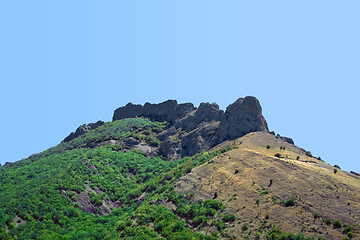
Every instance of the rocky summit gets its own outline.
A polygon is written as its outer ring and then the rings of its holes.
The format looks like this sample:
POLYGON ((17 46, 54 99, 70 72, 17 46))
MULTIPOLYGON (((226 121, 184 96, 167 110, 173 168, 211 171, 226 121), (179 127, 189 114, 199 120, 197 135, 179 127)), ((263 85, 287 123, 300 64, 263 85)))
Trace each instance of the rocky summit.
POLYGON ((159 104, 145 103, 143 106, 130 103, 123 107, 118 108, 114 111, 113 120, 114 121, 126 118, 145 117, 153 121, 165 121, 169 123, 168 129, 157 136, 162 143, 160 149, 160 154, 170 158, 174 158, 178 159, 185 156, 190 156, 213 147, 222 142, 238 138, 250 132, 263 131, 268 131, 268 126, 266 121, 262 114, 262 109, 257 98, 249 96, 244 98, 240 98, 227 107, 226 111, 220 110, 216 103, 203 103, 197 108, 191 103, 178 104, 176 100, 169 100, 159 104))

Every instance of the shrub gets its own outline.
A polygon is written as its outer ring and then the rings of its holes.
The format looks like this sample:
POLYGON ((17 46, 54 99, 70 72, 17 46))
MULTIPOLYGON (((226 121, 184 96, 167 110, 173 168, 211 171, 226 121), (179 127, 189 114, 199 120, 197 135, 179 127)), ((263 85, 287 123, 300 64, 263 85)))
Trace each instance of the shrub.
POLYGON ((269 145, 268 144, 266 148, 269 149, 272 147, 269 145))
POLYGON ((241 228, 243 232, 244 231, 245 231, 249 229, 248 225, 245 223, 244 223, 241 228))
POLYGON ((341 221, 339 220, 335 220, 333 224, 335 228, 342 228, 343 225, 341 221))
POLYGON ((269 194, 271 192, 267 189, 262 189, 258 191, 260 192, 259 193, 261 196, 269 194))
POLYGON ((118 221, 116 225, 117 225, 117 231, 123 231, 125 229, 126 225, 127 224, 123 221, 118 221))
POLYGON ((183 231, 185 228, 185 220, 180 220, 182 221, 178 221, 174 226, 172 230, 174 232, 183 231))
POLYGON ((321 217, 320 216, 318 213, 313 213, 313 217, 316 219, 321 217))
POLYGON ((239 169, 236 169, 234 173, 235 174, 239 173, 239 169))
POLYGON ((344 233, 352 232, 353 230, 353 226, 351 225, 347 225, 349 226, 344 227, 343 232, 344 233))
POLYGON ((227 222, 231 222, 235 221, 236 217, 233 213, 232 215, 225 215, 223 218, 224 221, 227 222))
POLYGON ((282 158, 282 157, 280 153, 277 153, 276 152, 275 157, 282 158))
POLYGON ((300 156, 297 156, 296 160, 300 160, 300 156))
POLYGON ((284 201, 284 203, 285 207, 294 206, 297 204, 295 202, 296 198, 294 197, 292 197, 284 201))
POLYGON ((226 225, 223 221, 219 220, 220 221, 216 221, 212 224, 217 227, 218 231, 220 231, 220 232, 227 227, 226 226, 226 225))
POLYGON ((327 218, 326 218, 322 220, 324 221, 322 222, 324 222, 328 225, 332 224, 333 221, 331 219, 327 218))
POLYGON ((334 168, 333 172, 336 174, 338 170, 335 168, 334 168))

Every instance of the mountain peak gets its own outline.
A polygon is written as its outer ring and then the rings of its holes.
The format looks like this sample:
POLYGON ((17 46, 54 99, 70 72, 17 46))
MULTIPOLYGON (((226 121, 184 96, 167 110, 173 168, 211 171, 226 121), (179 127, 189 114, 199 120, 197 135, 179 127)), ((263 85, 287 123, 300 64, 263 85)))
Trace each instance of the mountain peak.
POLYGON ((157 104, 146 103, 142 106, 129 103, 125 106, 119 108, 114 111, 113 120, 114 121, 126 118, 141 117, 146 117, 153 121, 165 121, 169 123, 168 129, 163 133, 159 135, 159 139, 164 143, 161 146, 160 152, 168 158, 178 158, 195 154, 204 150, 207 150, 224 141, 235 139, 251 132, 262 131, 268 131, 267 123, 262 114, 262 109, 257 98, 248 95, 247 97, 238 99, 227 107, 226 112, 220 110, 218 104, 214 103, 203 103, 197 108, 191 103, 178 104, 177 100, 170 100, 157 104), (177 141, 173 141, 175 137, 177 141))

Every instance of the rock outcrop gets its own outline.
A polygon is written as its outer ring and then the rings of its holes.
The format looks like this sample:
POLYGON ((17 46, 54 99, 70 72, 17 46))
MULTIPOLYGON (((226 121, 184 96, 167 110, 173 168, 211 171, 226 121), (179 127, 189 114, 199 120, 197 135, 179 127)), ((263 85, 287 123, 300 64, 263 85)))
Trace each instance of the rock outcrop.
MULTIPOLYGON (((113 116, 113 121, 127 118, 142 117, 146 117, 153 121, 164 121, 168 122, 168 127, 163 131, 155 136, 162 142, 160 148, 156 148, 143 145, 139 142, 134 143, 132 139, 126 139, 120 143, 115 142, 127 149, 136 149, 140 150, 145 149, 147 154, 152 157, 155 154, 159 154, 170 159, 193 155, 202 151, 210 149, 220 143, 227 140, 232 140, 241 137, 250 132, 263 131, 268 131, 268 126, 262 114, 262 109, 258 100, 254 97, 240 98, 227 107, 226 111, 220 110, 216 103, 203 103, 197 108, 191 103, 178 104, 176 100, 170 100, 157 104, 145 103, 143 106, 130 103, 123 107, 116 109, 113 116)), ((67 142, 84 134, 89 131, 98 127, 104 124, 101 120, 95 123, 85 124, 79 127, 62 141, 67 142)), ((94 147, 113 143, 111 139, 110 141, 101 143, 95 143, 89 142, 88 147, 94 147)), ((285 138, 288 143, 293 141, 289 138, 285 138)))
POLYGON ((268 127, 266 122, 262 114, 262 109, 258 100, 254 97, 247 97, 243 98, 240 98, 232 104, 227 107, 224 118, 221 122, 218 131, 219 142, 229 139, 234 139, 243 136, 248 133, 252 132, 261 131, 268 131, 268 127))
POLYGON ((85 124, 84 124, 78 127, 75 132, 73 132, 62 141, 63 142, 68 142, 75 138, 79 137, 79 136, 84 134, 89 131, 103 125, 104 123, 103 121, 99 121, 95 123, 85 124))
POLYGON ((135 105, 129 102, 125 107, 121 107, 115 110, 113 117, 113 121, 123 119, 125 118, 138 117, 142 116, 150 119, 153 121, 166 121, 172 124, 177 120, 185 116, 196 109, 192 103, 178 104, 176 100, 169 100, 159 104, 144 103, 146 104, 143 106, 139 105, 135 105))
POLYGON ((243 136, 248 133, 258 131, 268 131, 268 126, 262 114, 262 110, 259 101, 254 97, 240 98, 232 104, 228 106, 225 113, 219 107, 216 103, 201 103, 199 108, 195 108, 192 103, 178 104, 176 100, 171 100, 158 104, 153 104, 147 103, 143 106, 130 103, 123 107, 116 109, 113 116, 113 121, 126 118, 137 117, 146 117, 154 121, 167 121, 169 124, 168 128, 156 137, 162 142, 160 149, 160 154, 169 158, 179 158, 192 155, 202 151, 207 150, 226 140, 231 140, 243 136))

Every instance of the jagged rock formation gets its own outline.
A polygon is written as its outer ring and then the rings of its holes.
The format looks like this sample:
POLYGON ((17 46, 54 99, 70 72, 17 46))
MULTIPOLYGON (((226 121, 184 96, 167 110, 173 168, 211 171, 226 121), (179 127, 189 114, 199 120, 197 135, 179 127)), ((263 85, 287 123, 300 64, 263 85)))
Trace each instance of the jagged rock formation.
MULTIPOLYGON (((207 150, 226 140, 232 140, 245 135, 250 132, 263 131, 268 131, 267 123, 262 114, 262 109, 258 100, 254 97, 249 96, 244 98, 240 98, 227 107, 226 111, 220 110, 216 103, 203 103, 197 108, 191 103, 178 104, 176 100, 170 100, 157 104, 145 103, 144 106, 130 103, 115 110, 113 116, 113 121, 127 118, 142 117, 146 117, 153 121, 165 121, 169 124, 166 130, 158 134, 157 137, 162 143, 159 149, 151 149, 151 155, 157 153, 168 158, 180 158, 193 155, 202 151, 207 150)), ((95 123, 85 124, 79 127, 62 141, 67 142, 83 134, 104 124, 101 120, 95 123)), ((293 143, 292 139, 283 137, 286 142, 293 143)))
POLYGON ((139 105, 135 105, 129 102, 125 107, 121 107, 115 110, 113 117, 113 121, 126 118, 139 117, 141 116, 146 117, 154 121, 166 121, 172 124, 178 119, 183 117, 196 109, 192 103, 178 104, 176 100, 169 100, 159 104, 144 103, 146 104, 143 106, 139 105))
POLYGON ((95 123, 85 124, 78 127, 75 132, 73 132, 62 141, 62 142, 66 142, 70 141, 75 138, 76 138, 81 135, 82 135, 91 130, 103 125, 104 123, 103 121, 99 121, 95 123))
POLYGON ((228 106, 225 113, 219 107, 216 103, 201 103, 199 108, 195 108, 192 103, 178 104, 176 100, 171 100, 158 104, 153 104, 147 103, 143 106, 130 103, 123 107, 116 109, 113 116, 113 121, 133 117, 146 117, 154 121, 167 121, 169 125, 168 129, 157 136, 162 142, 160 149, 160 154, 170 158, 179 158, 195 154, 202 151, 207 150, 226 140, 231 140, 243 136, 248 133, 258 131, 268 131, 268 126, 262 114, 262 110, 259 101, 254 97, 240 98, 232 104, 228 106))
POLYGON ((218 133, 220 142, 229 139, 234 139, 242 136, 250 132, 261 131, 268 131, 268 127, 266 122, 262 114, 262 109, 258 100, 254 97, 247 97, 243 98, 240 98, 232 104, 227 107, 224 118, 220 124, 218 133))

